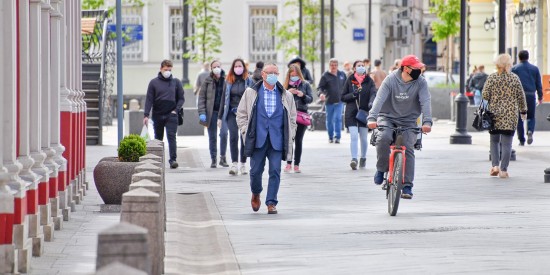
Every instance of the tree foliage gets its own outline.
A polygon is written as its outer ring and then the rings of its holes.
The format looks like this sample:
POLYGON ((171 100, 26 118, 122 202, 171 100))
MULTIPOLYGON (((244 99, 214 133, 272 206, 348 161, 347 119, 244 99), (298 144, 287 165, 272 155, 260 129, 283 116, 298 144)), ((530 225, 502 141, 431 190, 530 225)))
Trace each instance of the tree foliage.
POLYGON ((447 39, 449 37, 455 36, 460 30, 460 0, 430 0, 430 2, 433 6, 430 8, 430 12, 435 14, 439 20, 432 22, 433 40, 437 42, 447 39))
POLYGON ((214 59, 214 55, 222 52, 220 48, 222 44, 219 27, 221 24, 221 11, 219 7, 221 0, 186 0, 186 4, 190 5, 191 11, 191 15, 195 20, 195 33, 187 37, 186 41, 193 43, 195 46, 196 52, 187 52, 184 57, 192 59, 193 61, 202 63, 214 59))
MULTIPOLYGON (((321 26, 320 22, 321 10, 320 2, 316 0, 302 0, 302 46, 303 54, 302 58, 310 63, 314 71, 314 62, 320 60, 321 53, 320 49, 321 41, 321 26)), ((299 23, 300 18, 297 16, 294 18, 286 21, 275 30, 275 34, 278 39, 277 50, 283 50, 286 59, 299 54, 299 23)), ((299 0, 290 0, 285 3, 285 7, 291 7, 295 10, 299 10, 299 0)), ((341 27, 345 28, 345 25, 339 19, 339 13, 335 10, 335 20, 341 27)), ((325 49, 330 48, 330 42, 328 36, 325 45, 325 49)), ((329 15, 327 11, 325 14, 325 23, 329 23, 329 15)), ((325 33, 329 32, 328 27, 325 27, 325 33)))
MULTIPOLYGON (((81 9, 84 10, 96 10, 100 9, 107 8, 110 16, 115 9, 116 9, 116 5, 106 7, 105 2, 105 0, 81 0, 81 5, 82 3, 81 9)), ((142 7, 144 6, 144 2, 141 0, 123 0, 122 3, 128 5, 133 5, 137 6, 142 7)))

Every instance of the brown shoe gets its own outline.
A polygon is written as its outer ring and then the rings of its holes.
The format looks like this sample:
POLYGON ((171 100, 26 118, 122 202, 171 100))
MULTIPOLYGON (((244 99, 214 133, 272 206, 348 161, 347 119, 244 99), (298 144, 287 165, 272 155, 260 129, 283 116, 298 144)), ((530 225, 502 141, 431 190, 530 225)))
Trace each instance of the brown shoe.
POLYGON ((268 214, 277 214, 277 210, 275 205, 271 204, 269 205, 268 206, 268 214))
POLYGON ((261 203, 260 198, 260 194, 252 194, 251 205, 254 212, 257 212, 259 210, 261 203))
POLYGON ((500 171, 499 176, 501 178, 509 178, 509 175, 507 171, 500 171))
POLYGON ((500 171, 499 167, 497 166, 495 166, 491 168, 490 173, 491 176, 498 176, 500 171))

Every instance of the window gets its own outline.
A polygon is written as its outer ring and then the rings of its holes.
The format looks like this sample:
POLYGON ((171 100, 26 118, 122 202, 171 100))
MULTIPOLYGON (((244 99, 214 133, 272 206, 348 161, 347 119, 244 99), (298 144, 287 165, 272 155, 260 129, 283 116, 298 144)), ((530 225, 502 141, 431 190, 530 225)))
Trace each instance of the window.
MULTIPOLYGON (((171 60, 182 60, 183 46, 183 22, 182 11, 181 7, 174 7, 170 9, 169 19, 170 35, 169 52, 171 60)), ((194 20, 190 15, 189 19, 188 35, 193 35, 194 31, 194 20)), ((188 41, 187 46, 188 51, 194 51, 194 45, 188 41)))
POLYGON ((261 61, 276 61, 277 57, 275 36, 274 31, 276 29, 277 17, 277 7, 273 6, 266 6, 262 7, 250 7, 250 19, 249 46, 250 52, 249 57, 252 62, 261 61))
MULTIPOLYGON (((122 55, 124 61, 143 61, 143 40, 137 40, 129 43, 125 43, 123 48, 122 55)), ((142 7, 124 6, 122 10, 122 25, 133 26, 142 25, 142 7)))

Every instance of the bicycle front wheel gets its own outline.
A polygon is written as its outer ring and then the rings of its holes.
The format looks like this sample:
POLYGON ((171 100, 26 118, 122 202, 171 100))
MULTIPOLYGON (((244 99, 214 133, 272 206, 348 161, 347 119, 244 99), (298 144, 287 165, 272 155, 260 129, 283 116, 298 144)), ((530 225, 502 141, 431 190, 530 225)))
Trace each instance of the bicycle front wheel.
POLYGON ((400 153, 396 153, 394 159, 392 180, 388 186, 389 190, 388 203, 388 212, 391 216, 395 216, 397 213, 403 186, 403 155, 400 153))

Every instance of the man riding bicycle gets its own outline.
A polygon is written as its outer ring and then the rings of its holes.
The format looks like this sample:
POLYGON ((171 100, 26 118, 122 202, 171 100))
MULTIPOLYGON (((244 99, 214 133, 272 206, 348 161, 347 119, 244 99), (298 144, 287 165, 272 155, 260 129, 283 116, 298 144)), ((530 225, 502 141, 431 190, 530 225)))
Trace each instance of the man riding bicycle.
MULTIPOLYGON (((402 60, 400 69, 395 71, 386 77, 379 89, 368 117, 368 128, 373 129, 380 125, 395 127, 417 127, 417 119, 422 113, 422 133, 429 133, 431 130, 432 123, 431 108, 431 97, 428 89, 426 80, 421 75, 422 69, 425 65, 414 55, 407 55, 402 60)), ((377 157, 376 172, 374 176, 374 183, 378 185, 382 184, 384 180, 384 173, 388 171, 389 167, 389 161, 390 145, 393 140, 393 130, 377 131, 376 141, 377 157)), ((408 131, 403 134, 403 142, 406 147, 406 168, 404 180, 405 181, 401 197, 405 199, 412 199, 413 194, 412 190, 414 178, 414 167, 415 161, 413 148, 417 138, 416 134, 412 131, 408 131)))

